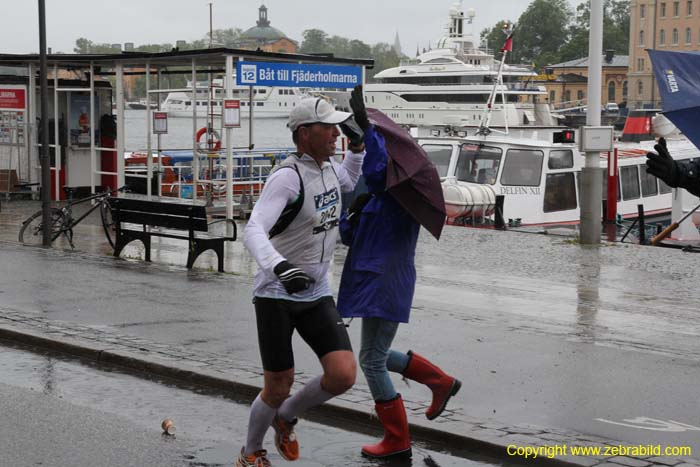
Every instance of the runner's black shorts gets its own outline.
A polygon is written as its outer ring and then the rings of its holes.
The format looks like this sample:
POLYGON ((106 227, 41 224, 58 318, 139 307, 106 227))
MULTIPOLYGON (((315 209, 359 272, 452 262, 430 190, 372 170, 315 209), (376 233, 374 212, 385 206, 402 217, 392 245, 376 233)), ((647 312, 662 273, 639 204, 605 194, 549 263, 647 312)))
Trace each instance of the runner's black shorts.
POLYGON ((292 346, 292 336, 295 329, 316 354, 319 359, 333 351, 344 350, 353 351, 345 326, 336 308, 333 298, 328 296, 311 302, 299 302, 287 300, 255 297, 253 301, 255 306, 259 346, 264 370, 275 372, 284 371, 294 367, 294 358, 292 346))

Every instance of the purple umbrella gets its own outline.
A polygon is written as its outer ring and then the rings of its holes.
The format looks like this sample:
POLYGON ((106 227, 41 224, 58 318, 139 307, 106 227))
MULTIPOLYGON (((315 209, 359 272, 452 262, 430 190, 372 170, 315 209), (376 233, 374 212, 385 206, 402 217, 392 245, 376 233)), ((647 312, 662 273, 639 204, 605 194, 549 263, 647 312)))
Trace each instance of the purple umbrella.
POLYGON ((445 203, 439 176, 435 166, 425 152, 407 132, 379 110, 368 108, 367 114, 385 140, 386 149, 389 157, 386 185, 389 192, 413 218, 430 232, 435 238, 439 240, 446 218, 445 203))

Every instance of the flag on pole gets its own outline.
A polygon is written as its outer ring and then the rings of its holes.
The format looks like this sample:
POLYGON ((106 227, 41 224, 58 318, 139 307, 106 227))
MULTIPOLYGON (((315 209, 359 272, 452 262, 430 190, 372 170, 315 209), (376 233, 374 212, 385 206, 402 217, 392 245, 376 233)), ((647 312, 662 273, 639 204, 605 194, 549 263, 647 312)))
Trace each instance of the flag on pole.
POLYGON ((512 29, 508 32, 507 33, 508 35, 503 46, 500 50, 502 52, 512 52, 513 38, 513 31, 512 29))

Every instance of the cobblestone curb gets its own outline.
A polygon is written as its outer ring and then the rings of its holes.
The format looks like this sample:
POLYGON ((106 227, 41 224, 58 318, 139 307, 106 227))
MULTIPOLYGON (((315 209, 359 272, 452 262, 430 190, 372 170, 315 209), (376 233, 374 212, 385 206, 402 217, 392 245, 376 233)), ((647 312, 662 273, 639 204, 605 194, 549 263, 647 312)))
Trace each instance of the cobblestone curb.
MULTIPOLYGON (((127 369, 173 379, 179 382, 207 386, 251 401, 261 388, 262 373, 257 364, 238 360, 228 355, 184 351, 176 346, 158 343, 106 329, 53 320, 17 310, 0 309, 0 339, 59 351, 98 362, 114 364, 127 369)), ((428 402, 405 400, 413 439, 420 439, 444 446, 449 450, 449 445, 512 461, 520 460, 507 455, 508 445, 527 446, 578 445, 616 446, 626 444, 614 440, 532 425, 509 426, 492 421, 469 418, 459 409, 446 411, 439 419, 429 422, 423 417, 428 402)), ((374 416, 372 396, 366 386, 358 384, 347 393, 333 399, 332 403, 326 404, 315 410, 318 414, 335 419, 342 423, 372 425, 374 416)), ((609 467, 700 467, 700 461, 695 459, 616 457, 582 457, 569 456, 556 458, 537 457, 541 464, 609 467)), ((295 387, 301 386, 313 376, 301 373, 296 376, 295 387)))

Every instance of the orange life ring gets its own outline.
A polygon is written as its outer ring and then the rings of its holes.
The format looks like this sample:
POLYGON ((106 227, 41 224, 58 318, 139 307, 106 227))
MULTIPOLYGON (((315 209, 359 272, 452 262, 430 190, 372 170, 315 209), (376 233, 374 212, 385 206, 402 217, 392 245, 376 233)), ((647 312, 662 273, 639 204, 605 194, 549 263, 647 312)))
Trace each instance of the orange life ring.
MULTIPOLYGON (((215 138, 214 141, 213 150, 219 151, 222 146, 221 139, 218 133, 214 128, 211 131, 212 136, 215 138)), ((199 139, 208 132, 206 127, 202 127, 197 131, 195 136, 197 143, 201 145, 202 143, 199 139)), ((204 144, 207 144, 209 141, 205 140, 204 144)))

